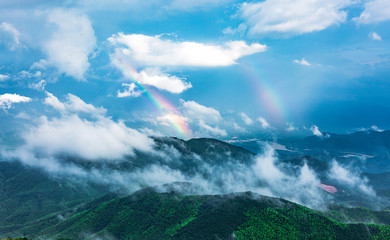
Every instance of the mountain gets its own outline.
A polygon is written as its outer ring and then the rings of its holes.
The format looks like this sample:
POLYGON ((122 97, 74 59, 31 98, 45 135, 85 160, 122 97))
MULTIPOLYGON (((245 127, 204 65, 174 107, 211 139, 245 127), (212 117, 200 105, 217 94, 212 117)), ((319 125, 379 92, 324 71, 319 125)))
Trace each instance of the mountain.
MULTIPOLYGON (((44 168, 36 168, 23 165, 16 161, 0 161, 0 237, 14 236, 50 239, 67 238, 78 239, 99 237, 105 239, 131 237, 135 239, 222 239, 269 238, 309 239, 324 236, 334 239, 379 239, 389 233, 389 229, 384 226, 365 224, 345 224, 340 222, 374 222, 386 225, 390 223, 388 211, 375 211, 363 208, 346 208, 345 206, 366 207, 378 209, 388 209, 390 192, 388 181, 390 173, 365 173, 353 176, 359 185, 344 184, 328 177, 332 163, 307 155, 292 155, 282 158, 276 158, 264 166, 284 176, 287 181, 277 183, 272 189, 273 178, 252 181, 253 173, 258 170, 258 165, 271 159, 267 154, 263 156, 219 140, 202 138, 185 141, 177 138, 155 137, 155 149, 151 152, 143 152, 139 151, 118 161, 90 161, 73 157, 62 156, 58 159, 92 175, 98 173, 112 179, 80 178, 76 176, 52 174, 44 168), (323 207, 329 206, 330 211, 322 212, 304 207, 282 199, 266 197, 255 193, 235 193, 234 184, 256 184, 256 187, 277 191, 285 185, 286 189, 292 188, 288 185, 301 179, 302 169, 306 164, 320 182, 305 182, 306 185, 295 185, 296 189, 289 189, 287 195, 292 199, 307 187, 321 196, 308 195, 306 205, 318 197, 324 196, 323 207), (372 186, 377 195, 367 197, 355 188, 372 186), (192 180, 192 183, 172 183, 173 175, 192 180), (160 178, 172 179, 163 185, 156 186, 156 191, 148 188, 161 182, 160 178), (147 188, 130 195, 129 193, 142 188, 147 188), (117 179, 122 180, 120 184, 116 183, 117 179), (157 169, 155 175, 150 174, 157 169)), ((276 196, 283 197, 286 192, 276 191, 276 196)))
POLYGON ((293 143, 289 143, 293 146, 299 146, 299 148, 308 148, 313 150, 318 149, 329 149, 333 151, 348 152, 355 152, 364 154, 369 155, 373 155, 377 153, 382 151, 387 152, 390 148, 390 130, 380 132, 378 131, 369 130, 363 131, 356 132, 349 134, 341 134, 323 133, 323 137, 314 136, 310 136, 305 138, 300 141, 296 141, 293 143))
POLYGON ((108 191, 108 187, 91 184, 83 184, 65 179, 54 179, 39 169, 26 167, 17 161, 7 162, 0 162, 0 235, 19 228, 27 223, 57 212, 60 212, 66 209, 70 209, 90 201, 104 194, 108 191))
MULTIPOLYGON (((174 192, 166 193, 158 193, 150 189, 144 189, 128 196, 116 198, 85 210, 79 211, 73 215, 55 224, 44 226, 39 222, 23 229, 17 231, 23 235, 33 238, 57 239, 61 238, 72 239, 355 239, 388 239, 390 235, 390 227, 385 225, 367 224, 349 224, 338 222, 326 216, 322 213, 281 199, 262 196, 251 192, 222 195, 181 195, 174 192)), ((390 212, 381 212, 382 219, 385 224, 390 224, 390 212)))
POLYGON ((281 138, 277 140, 270 140, 264 141, 261 139, 239 140, 230 140, 228 142, 234 145, 248 149, 256 153, 260 153, 264 151, 263 143, 267 142, 271 144, 278 153, 280 159, 287 159, 308 156, 316 158, 325 161, 330 161, 335 160, 358 167, 363 171, 373 173, 390 172, 390 130, 380 131, 367 130, 346 134, 322 133, 322 136, 316 136, 281 138))

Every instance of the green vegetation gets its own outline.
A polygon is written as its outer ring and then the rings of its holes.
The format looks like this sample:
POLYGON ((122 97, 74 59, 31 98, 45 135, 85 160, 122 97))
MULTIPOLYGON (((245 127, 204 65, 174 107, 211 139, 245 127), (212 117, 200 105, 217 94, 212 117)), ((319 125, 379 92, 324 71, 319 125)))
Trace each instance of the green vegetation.
POLYGON ((372 223, 374 222, 380 224, 386 225, 390 225, 390 215, 388 211, 376 211, 366 208, 361 207, 355 208, 349 208, 341 206, 330 206, 329 210, 322 213, 325 215, 340 222, 348 222, 357 223, 361 222, 366 223, 372 223))
POLYGON ((144 193, 144 191, 137 194, 112 200, 104 203, 95 208, 80 212, 63 222, 42 231, 40 236, 59 238, 83 238, 82 234, 91 233, 84 238, 93 238, 97 236, 104 236, 109 235, 119 239, 169 239, 176 234, 176 232, 187 225, 192 221, 196 219, 202 200, 195 196, 184 196, 172 194, 160 194, 153 192, 144 193))
POLYGON ((237 239, 324 239, 387 239, 390 230, 390 226, 384 226, 372 224, 367 225, 361 224, 347 224, 338 222, 320 215, 302 206, 297 206, 291 209, 275 208, 267 208, 263 209, 253 208, 249 209, 245 214, 249 218, 247 222, 240 226, 238 231, 234 232, 237 239))
MULTIPOLYGON (((94 239, 98 238, 135 239, 274 239, 374 239, 390 239, 390 226, 371 224, 349 224, 339 222, 310 209, 281 199, 266 197, 250 193, 222 195, 187 196, 174 193, 159 193, 146 189, 125 197, 115 198, 107 197, 85 206, 63 221, 50 221, 49 217, 21 229, 23 233, 30 231, 26 236, 33 239, 94 239)), ((358 209, 357 212, 364 210, 366 213, 389 216, 389 211, 377 212, 366 209, 358 209)), ((329 214, 334 214, 338 211, 332 208, 329 214)), ((347 210, 340 208, 339 210, 346 212, 347 210)))

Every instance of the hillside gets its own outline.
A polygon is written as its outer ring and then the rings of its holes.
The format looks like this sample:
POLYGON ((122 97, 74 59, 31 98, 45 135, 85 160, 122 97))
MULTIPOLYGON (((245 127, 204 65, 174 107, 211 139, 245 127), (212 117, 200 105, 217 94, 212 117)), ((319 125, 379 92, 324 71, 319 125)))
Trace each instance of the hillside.
POLYGON ((99 185, 78 183, 64 179, 54 179, 38 169, 30 168, 24 166, 18 162, 0 162, 0 235, 12 231, 19 228, 27 223, 55 213, 60 212, 66 209, 70 209, 90 201, 102 195, 108 191, 107 187, 99 185))
MULTIPOLYGON (((18 231, 29 238, 42 237, 46 239, 57 239, 61 238, 76 239, 94 239, 99 238, 108 239, 109 237, 117 239, 355 239, 388 239, 390 235, 390 227, 384 225, 366 224, 347 224, 336 221, 302 206, 280 199, 262 196, 250 192, 224 195, 208 195, 198 196, 180 195, 173 192, 169 193, 159 193, 146 189, 125 197, 116 198, 105 202, 89 209, 80 211, 65 220, 43 228, 38 224, 18 231)), ((389 219, 390 212, 381 213, 389 219)))

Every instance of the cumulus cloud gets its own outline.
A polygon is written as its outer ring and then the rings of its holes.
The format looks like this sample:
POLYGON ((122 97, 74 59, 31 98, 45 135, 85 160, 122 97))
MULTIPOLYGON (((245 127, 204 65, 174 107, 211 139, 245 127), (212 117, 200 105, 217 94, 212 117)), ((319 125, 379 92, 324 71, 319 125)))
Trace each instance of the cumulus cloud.
POLYGON ((129 97, 138 97, 142 95, 143 91, 139 90, 139 88, 133 83, 127 84, 129 83, 122 83, 122 87, 126 87, 128 89, 126 89, 122 92, 118 90, 117 92, 117 96, 118 98, 129 97))
POLYGON ((253 120, 244 113, 242 113, 244 112, 240 113, 240 115, 242 119, 246 125, 251 125, 253 124, 253 120))
POLYGON ((320 31, 332 25, 339 24, 345 22, 348 13, 342 9, 353 3, 353 1, 347 0, 319 0, 315 1, 297 0, 268 0, 256 3, 246 3, 242 4, 239 14, 249 28, 249 34, 253 36, 257 36, 265 34, 275 33, 279 33, 290 35, 294 35, 316 31, 320 31))
POLYGON ((354 172, 345 167, 341 166, 337 161, 333 161, 331 165, 331 168, 329 174, 329 178, 333 179, 337 181, 342 184, 344 184, 356 190, 356 189, 369 196, 374 197, 376 196, 376 194, 372 187, 369 184, 368 178, 363 177, 362 178, 358 172, 354 172))
POLYGON ((125 155, 132 155, 135 149, 143 151, 151 151, 153 145, 153 141, 143 134, 133 129, 129 128, 122 122, 115 122, 111 118, 104 116, 106 110, 102 108, 97 108, 90 104, 86 103, 76 96, 68 93, 67 102, 61 102, 53 95, 47 92, 47 97, 45 103, 61 113, 60 117, 49 118, 43 115, 36 124, 23 132, 22 137, 25 144, 14 151, 7 154, 11 157, 16 157, 20 159, 25 163, 31 165, 35 165, 42 161, 46 161, 51 162, 51 165, 58 165, 58 158, 63 157, 73 157, 88 160, 119 160, 125 155), (93 120, 88 119, 89 116, 95 117, 99 116, 93 120), (86 114, 84 118, 82 114, 86 114))
POLYGON ((288 122, 286 124, 287 126, 286 131, 290 131, 288 132, 294 131, 299 129, 293 124, 294 123, 288 122))
POLYGON ((40 91, 44 91, 45 87, 47 83, 45 80, 40 80, 40 81, 35 83, 31 83, 29 84, 29 88, 30 88, 40 91))
POLYGON ((311 126, 310 130, 311 130, 313 135, 320 137, 324 136, 323 135, 321 131, 320 131, 318 126, 314 125, 312 126, 311 126))
POLYGON ((258 120, 261 124, 263 129, 264 128, 265 129, 270 127, 270 125, 266 119, 262 117, 258 117, 257 122, 258 120))
POLYGON ((110 43, 117 47, 112 57, 117 58, 120 56, 130 59, 134 62, 146 66, 190 66, 205 67, 228 66, 236 63, 235 61, 243 56, 265 51, 267 46, 256 43, 248 45, 243 41, 235 41, 227 42, 222 45, 217 45, 186 41, 182 42, 161 39, 160 35, 154 36, 150 36, 139 34, 132 34, 126 35, 122 33, 118 33, 107 39, 110 43))
POLYGON ((192 87, 191 83, 186 82, 185 80, 175 76, 164 73, 158 68, 147 68, 139 72, 131 70, 127 71, 130 77, 136 81, 141 84, 155 87, 161 90, 164 90, 169 92, 178 94, 192 87))
POLYGON ((96 46, 96 39, 92 25, 87 16, 74 10, 54 9, 48 15, 48 22, 56 26, 56 30, 50 35, 48 40, 43 43, 42 47, 48 58, 48 63, 58 68, 59 72, 64 73, 69 76, 73 77, 78 80, 85 80, 85 73, 88 69, 90 65, 88 58, 90 54, 92 54, 96 46))
POLYGON ((213 127, 209 125, 208 125, 202 120, 200 120, 199 123, 199 127, 200 127, 213 135, 220 136, 227 136, 227 134, 226 130, 218 128, 219 127, 213 127))
POLYGON ((211 107, 207 107, 198 103, 194 101, 187 101, 181 100, 181 105, 180 110, 182 113, 182 115, 186 117, 189 123, 191 123, 193 127, 193 131, 197 127, 199 127, 200 135, 224 136, 228 136, 226 130, 222 129, 217 125, 222 121, 222 117, 220 113, 217 109, 211 107))
POLYGON ((303 58, 300 60, 296 59, 292 61, 295 63, 307 66, 311 66, 311 64, 304 58, 303 58))
POLYGON ((365 2, 364 11, 361 13, 359 17, 353 19, 359 24, 368 24, 373 23, 390 20, 390 2, 387 0, 373 0, 365 2))
POLYGON ((21 38, 21 33, 11 24, 4 22, 3 21, 0 25, 0 33, 2 32, 6 34, 0 34, 0 44, 2 40, 4 42, 8 48, 12 51, 18 48, 25 48, 25 46, 21 43, 20 36, 21 38))
POLYGON ((17 103, 26 102, 30 102, 31 100, 31 98, 19 95, 20 94, 12 94, 6 93, 1 95, 0 96, 0 108, 4 110, 9 109, 12 107, 12 104, 17 103))
POLYGON ((185 114, 188 118, 198 120, 200 119, 209 123, 217 123, 221 121, 222 119, 220 112, 214 108, 210 107, 207 107, 198 103, 194 101, 187 101, 181 100, 182 108, 184 116, 185 114))
POLYGON ((228 66, 236 63, 236 60, 244 56, 267 50, 266 46, 256 43, 249 45, 242 41, 235 41, 227 42, 221 45, 198 43, 200 42, 181 41, 174 41, 167 39, 163 39, 161 35, 153 36, 149 36, 141 34, 132 34, 126 35, 122 33, 118 33, 108 38, 108 41, 114 49, 110 56, 112 63, 120 69, 127 77, 131 78, 139 83, 156 87, 174 93, 180 93, 192 87, 192 85, 184 79, 164 72, 162 68, 183 67, 211 67, 228 66))
POLYGON ((179 124, 183 126, 187 126, 188 124, 189 119, 187 117, 171 112, 168 113, 162 116, 157 117, 157 121, 161 124, 167 126, 174 126, 177 124, 179 124))
POLYGON ((373 40, 380 41, 382 41, 382 39, 380 35, 375 32, 371 32, 370 34, 369 32, 369 38, 373 40))
POLYGON ((48 119, 44 117, 40 119, 38 126, 33 128, 28 132, 24 133, 23 138, 27 144, 17 151, 19 151, 37 154, 48 157, 59 155, 65 155, 73 157, 77 157, 90 160, 97 160, 102 159, 109 160, 122 158, 126 154, 132 155, 134 148, 144 150, 150 150, 152 141, 142 134, 135 130, 127 128, 122 122, 115 122, 107 118, 102 118, 94 122, 82 119, 78 115, 71 115, 63 116, 60 118, 48 119))
POLYGON ((4 74, 0 74, 0 82, 5 81, 9 79, 9 76, 4 74))
POLYGON ((99 116, 104 116, 107 110, 101 107, 96 107, 91 104, 86 103, 78 97, 74 95, 69 93, 67 96, 67 101, 65 102, 61 102, 57 97, 52 94, 48 92, 46 92, 47 97, 45 98, 44 102, 45 104, 50 106, 56 110, 63 114, 78 113, 83 113, 88 114, 92 116, 98 117, 99 116))

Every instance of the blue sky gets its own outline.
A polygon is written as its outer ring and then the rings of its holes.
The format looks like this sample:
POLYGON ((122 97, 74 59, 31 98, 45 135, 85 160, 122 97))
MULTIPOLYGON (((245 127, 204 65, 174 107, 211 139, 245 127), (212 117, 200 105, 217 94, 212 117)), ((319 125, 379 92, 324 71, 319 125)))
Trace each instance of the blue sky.
POLYGON ((113 127, 119 131, 135 131, 140 134, 177 136, 181 138, 208 137, 227 139, 237 136, 252 136, 264 134, 318 134, 317 130, 324 132, 350 132, 365 129, 390 129, 390 2, 386 0, 357 1, 349 0, 267 0, 263 1, 205 0, 163 0, 116 0, 112 1, 92 0, 66 1, 20 0, 0 4, 0 137, 2 144, 26 138, 27 133, 34 132, 43 138, 52 139, 48 131, 54 128, 66 138, 71 130, 104 136, 113 127))

